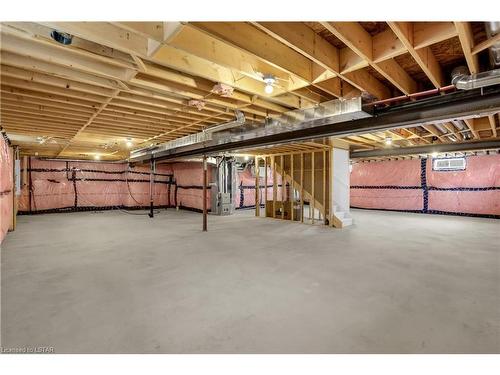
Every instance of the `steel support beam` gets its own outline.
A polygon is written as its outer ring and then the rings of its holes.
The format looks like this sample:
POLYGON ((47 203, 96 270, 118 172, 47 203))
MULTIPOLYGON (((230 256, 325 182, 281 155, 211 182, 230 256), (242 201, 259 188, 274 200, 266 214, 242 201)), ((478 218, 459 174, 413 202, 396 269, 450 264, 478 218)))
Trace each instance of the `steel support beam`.
POLYGON ((476 115, 484 116, 493 113, 500 112, 500 86, 498 85, 486 90, 462 91, 409 103, 376 110, 374 117, 364 118, 337 123, 321 123, 321 120, 312 127, 237 141, 205 146, 201 145, 193 145, 186 150, 168 151, 155 155, 156 160, 162 160, 204 154, 211 154, 229 151, 240 151, 251 148, 332 136, 339 137, 380 131, 444 121, 476 115))
POLYGON ((500 140, 494 140, 490 141, 477 141, 465 143, 439 144, 434 144, 421 146, 392 148, 355 152, 351 152, 350 156, 352 159, 376 157, 381 157, 403 155, 408 155, 429 154, 435 152, 441 153, 452 152, 475 151, 485 150, 500 149, 500 140))

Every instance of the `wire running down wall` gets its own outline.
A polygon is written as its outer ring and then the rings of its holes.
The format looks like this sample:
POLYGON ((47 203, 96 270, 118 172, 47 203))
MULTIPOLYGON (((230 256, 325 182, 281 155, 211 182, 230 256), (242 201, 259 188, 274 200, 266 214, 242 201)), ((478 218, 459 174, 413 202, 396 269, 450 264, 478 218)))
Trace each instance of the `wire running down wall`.
MULTIPOLYGON (((19 214, 76 211, 111 209, 130 209, 149 208, 150 196, 150 169, 148 165, 138 166, 131 168, 125 163, 53 161, 30 158, 28 165, 28 180, 24 185, 19 202, 19 214)), ((154 174, 153 203, 155 208, 177 207, 200 211, 202 207, 202 163, 176 163, 166 165, 162 164, 158 165, 154 174)))
POLYGON ((462 171, 432 171, 432 159, 422 159, 370 162, 363 162, 354 164, 351 174, 351 207, 356 208, 376 209, 437 214, 444 214, 500 218, 500 155, 471 156, 466 158, 466 169, 462 171))

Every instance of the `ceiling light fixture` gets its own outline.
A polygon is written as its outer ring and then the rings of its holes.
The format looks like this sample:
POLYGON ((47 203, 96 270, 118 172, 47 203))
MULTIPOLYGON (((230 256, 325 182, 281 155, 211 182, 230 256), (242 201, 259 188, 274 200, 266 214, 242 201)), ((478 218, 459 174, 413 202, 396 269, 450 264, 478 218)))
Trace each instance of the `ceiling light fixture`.
POLYGON ((131 138, 127 138, 126 144, 127 148, 131 148, 133 145, 132 140, 131 138))
POLYGON ((392 137, 386 137, 385 140, 385 144, 389 146, 392 144, 392 137))
POLYGON ((95 160, 100 160, 100 155, 99 154, 95 154, 94 157, 95 160))
POLYGON ((438 156, 438 152, 434 152, 431 154, 433 158, 437 158, 438 156))
POLYGON ((264 90, 266 94, 270 94, 273 92, 274 88, 273 86, 276 81, 276 78, 271 74, 267 74, 263 76, 263 81, 264 81, 266 85, 264 90))

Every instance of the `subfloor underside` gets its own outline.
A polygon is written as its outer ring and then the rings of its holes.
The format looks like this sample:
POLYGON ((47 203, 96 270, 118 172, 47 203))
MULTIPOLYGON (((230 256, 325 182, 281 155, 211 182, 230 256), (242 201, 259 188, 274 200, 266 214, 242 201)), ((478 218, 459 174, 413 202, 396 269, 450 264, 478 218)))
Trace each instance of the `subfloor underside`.
POLYGON ((1 252, 1 347, 53 346, 56 353, 500 353, 500 240, 498 220, 353 210, 355 225, 343 230, 254 217, 250 211, 227 217, 209 217, 209 232, 201 232, 201 214, 171 210, 157 214, 154 219, 118 212, 52 214, 19 217, 17 230, 6 237, 1 252))

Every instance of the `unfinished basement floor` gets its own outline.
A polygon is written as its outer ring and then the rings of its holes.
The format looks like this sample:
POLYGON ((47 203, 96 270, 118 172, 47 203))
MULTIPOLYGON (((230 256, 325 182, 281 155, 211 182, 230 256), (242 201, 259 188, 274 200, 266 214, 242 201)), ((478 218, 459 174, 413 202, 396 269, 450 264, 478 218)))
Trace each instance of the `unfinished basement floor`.
POLYGON ((209 233, 201 232, 201 214, 189 212, 163 211, 153 219, 117 211, 19 216, 17 231, 8 235, 1 250, 1 338, 3 347, 34 346, 53 346, 56 353, 494 353, 500 352, 500 234, 498 220, 354 210, 355 225, 343 230, 253 217, 251 210, 228 217, 209 217, 209 233))

